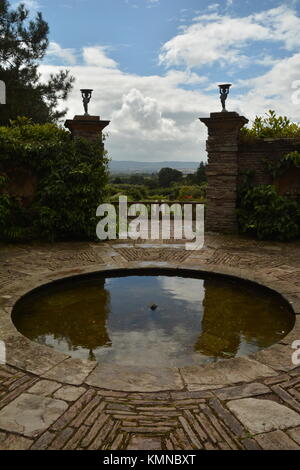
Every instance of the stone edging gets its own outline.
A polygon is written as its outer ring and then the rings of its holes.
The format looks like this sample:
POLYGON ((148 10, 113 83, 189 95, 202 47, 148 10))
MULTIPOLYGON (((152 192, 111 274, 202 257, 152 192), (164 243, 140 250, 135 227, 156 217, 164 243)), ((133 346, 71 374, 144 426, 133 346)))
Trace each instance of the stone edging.
POLYGON ((127 263, 126 270, 134 269, 161 268, 191 272, 203 272, 231 276, 256 283, 277 292, 290 303, 296 316, 296 320, 293 330, 283 339, 278 343, 253 355, 230 359, 212 364, 192 366, 179 368, 156 368, 127 367, 96 364, 86 360, 75 359, 48 347, 40 345, 29 340, 18 332, 11 321, 11 313, 15 302, 28 292, 51 282, 66 279, 74 276, 92 273, 125 270, 124 265, 111 267, 103 266, 70 269, 65 271, 59 271, 31 277, 24 282, 12 289, 11 293, 0 313, 1 324, 0 329, 0 339, 6 343, 8 364, 33 374, 60 382, 75 385, 85 384, 104 389, 129 392, 188 391, 200 391, 214 389, 228 385, 251 382, 292 370, 298 366, 292 364, 291 356, 293 352, 291 345, 294 340, 300 339, 300 303, 299 296, 295 296, 290 285, 284 282, 270 280, 267 276, 230 266, 205 265, 200 262, 195 266, 188 266, 188 260, 177 266, 173 263, 163 262, 150 263, 131 262, 127 263))

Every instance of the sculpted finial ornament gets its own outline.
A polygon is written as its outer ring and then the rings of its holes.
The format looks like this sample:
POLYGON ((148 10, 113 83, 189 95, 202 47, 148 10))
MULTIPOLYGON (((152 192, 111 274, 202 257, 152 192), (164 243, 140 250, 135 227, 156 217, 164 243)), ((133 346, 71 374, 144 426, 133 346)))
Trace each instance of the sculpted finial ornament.
POLYGON ((222 112, 227 112, 225 104, 228 96, 229 94, 230 87, 233 85, 229 84, 221 84, 220 86, 219 84, 220 94, 220 98, 222 105, 222 112))
POLYGON ((83 104, 86 117, 87 116, 89 115, 88 110, 88 105, 90 102, 93 90, 91 89, 81 89, 83 104))

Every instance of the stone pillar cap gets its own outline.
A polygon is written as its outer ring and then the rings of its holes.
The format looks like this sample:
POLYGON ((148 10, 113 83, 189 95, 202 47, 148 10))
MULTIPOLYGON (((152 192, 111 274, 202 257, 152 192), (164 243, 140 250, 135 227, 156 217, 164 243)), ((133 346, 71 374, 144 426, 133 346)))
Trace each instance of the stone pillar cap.
POLYGON ((75 115, 73 120, 80 121, 100 121, 100 116, 83 115, 75 115))

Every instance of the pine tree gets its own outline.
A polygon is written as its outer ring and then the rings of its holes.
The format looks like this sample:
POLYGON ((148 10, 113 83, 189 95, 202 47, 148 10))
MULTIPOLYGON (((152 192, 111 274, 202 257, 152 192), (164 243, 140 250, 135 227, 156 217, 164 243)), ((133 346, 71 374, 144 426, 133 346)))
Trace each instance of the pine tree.
POLYGON ((66 100, 71 90, 74 79, 70 75, 68 70, 63 70, 55 75, 51 75, 47 83, 41 81, 38 69, 40 61, 44 58, 48 47, 49 26, 43 18, 41 13, 37 13, 35 19, 30 19, 30 12, 22 3, 14 11, 7 0, 0 0, 0 79, 6 83, 6 105, 0 107, 0 125, 8 125, 10 120, 22 116, 26 116, 39 123, 50 122, 55 122, 66 114, 66 110, 58 111, 57 106, 59 100, 66 100))

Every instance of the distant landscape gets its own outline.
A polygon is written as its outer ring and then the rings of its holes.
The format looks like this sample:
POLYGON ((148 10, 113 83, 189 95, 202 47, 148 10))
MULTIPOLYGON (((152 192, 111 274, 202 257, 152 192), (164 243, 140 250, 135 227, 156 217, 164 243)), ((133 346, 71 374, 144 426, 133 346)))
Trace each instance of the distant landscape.
POLYGON ((114 174, 118 174, 147 173, 158 173, 161 169, 166 167, 179 170, 184 174, 190 174, 195 172, 199 166, 200 160, 198 162, 196 161, 189 162, 185 161, 168 161, 152 162, 130 161, 120 161, 112 160, 109 164, 110 172, 114 174))

